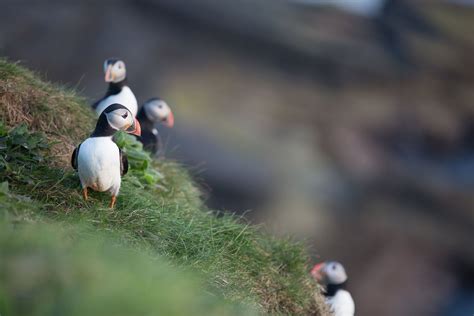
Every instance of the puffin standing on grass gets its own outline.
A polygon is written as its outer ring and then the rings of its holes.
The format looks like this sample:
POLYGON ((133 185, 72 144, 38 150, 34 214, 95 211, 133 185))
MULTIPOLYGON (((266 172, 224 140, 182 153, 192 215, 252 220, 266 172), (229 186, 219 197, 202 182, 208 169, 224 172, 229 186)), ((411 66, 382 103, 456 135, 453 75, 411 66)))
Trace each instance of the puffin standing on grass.
POLYGON ((329 261, 317 264, 311 269, 311 274, 317 282, 324 286, 326 290, 322 293, 326 296, 326 302, 335 316, 353 316, 355 312, 355 305, 351 295, 345 288, 348 278, 345 270, 341 263, 334 261, 329 261))
POLYGON ((84 200, 88 200, 88 188, 101 192, 109 191, 112 197, 110 205, 110 209, 114 207, 121 183, 121 177, 127 173, 128 169, 128 161, 126 155, 121 151, 112 138, 117 131, 121 130, 140 137, 141 131, 140 124, 130 111, 124 106, 120 104, 111 104, 99 116, 95 129, 91 136, 75 148, 71 158, 72 167, 78 172, 83 191, 84 200))
POLYGON ((158 131, 156 127, 156 124, 160 123, 170 128, 172 128, 174 124, 174 116, 170 108, 164 100, 157 98, 151 98, 144 103, 137 114, 137 118, 142 128, 142 135, 138 138, 140 142, 142 142, 145 149, 154 154, 160 150, 161 146, 161 142, 158 131))
POLYGON ((127 84, 126 69, 125 64, 122 60, 116 59, 107 59, 104 63, 105 82, 109 83, 108 89, 104 97, 93 104, 92 107, 96 112, 98 117, 109 105, 117 103, 121 104, 127 108, 132 114, 134 118, 137 114, 138 110, 138 103, 134 94, 127 84))

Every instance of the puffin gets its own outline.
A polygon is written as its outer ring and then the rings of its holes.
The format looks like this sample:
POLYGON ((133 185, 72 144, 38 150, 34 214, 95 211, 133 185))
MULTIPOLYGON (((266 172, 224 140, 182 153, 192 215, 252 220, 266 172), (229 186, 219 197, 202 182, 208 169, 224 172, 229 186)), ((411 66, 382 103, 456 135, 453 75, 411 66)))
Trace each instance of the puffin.
POLYGON ((354 301, 350 293, 345 288, 348 278, 345 270, 342 264, 336 261, 327 261, 315 265, 311 271, 311 274, 315 280, 325 288, 323 293, 326 298, 326 302, 335 316, 353 316, 355 312, 355 306, 354 301))
POLYGON ((104 65, 105 82, 110 84, 104 97, 92 104, 92 107, 98 116, 110 105, 115 103, 124 105, 132 114, 134 118, 137 114, 138 110, 138 102, 133 92, 127 84, 126 69, 125 63, 121 60, 113 58, 105 60, 104 65))
POLYGON ((137 115, 137 118, 142 128, 142 135, 138 138, 146 150, 154 154, 160 151, 161 143, 158 131, 156 127, 156 124, 160 123, 171 129, 174 125, 174 116, 170 108, 166 102, 159 98, 151 98, 142 105, 137 115))
POLYGON ((137 136, 141 135, 141 125, 128 108, 123 105, 115 103, 108 106, 100 115, 97 121, 96 127, 90 137, 85 140, 74 149, 71 158, 71 166, 78 172, 83 192, 84 199, 88 201, 88 188, 101 192, 109 192, 111 195, 110 209, 114 207, 116 202, 116 198, 119 193, 121 182, 121 177, 127 173, 128 169, 128 162, 126 154, 121 151, 112 138, 116 132, 120 130, 137 136))

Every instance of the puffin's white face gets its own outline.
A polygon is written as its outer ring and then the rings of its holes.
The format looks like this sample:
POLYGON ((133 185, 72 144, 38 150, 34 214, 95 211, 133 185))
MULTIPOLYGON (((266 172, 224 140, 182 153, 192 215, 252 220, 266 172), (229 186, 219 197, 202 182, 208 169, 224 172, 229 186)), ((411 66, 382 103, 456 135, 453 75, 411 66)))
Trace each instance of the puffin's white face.
POLYGON ((110 60, 106 60, 104 63, 104 67, 105 79, 106 82, 111 82, 116 83, 122 81, 126 78, 126 69, 125 64, 123 61, 119 60, 114 61, 110 60))
POLYGON ((172 112, 170 108, 165 101, 158 99, 153 99, 148 101, 144 104, 144 108, 147 118, 153 122, 157 123, 161 122, 168 127, 173 127, 174 123, 174 117, 172 112))
POLYGON ((347 280, 347 275, 345 270, 341 263, 334 261, 331 261, 318 264, 312 269, 311 273, 314 278, 319 282, 325 284, 341 284, 347 280))
POLYGON ((111 127, 117 130, 122 130, 127 132, 136 133, 140 128, 139 124, 133 116, 129 110, 125 109, 116 109, 116 110, 106 113, 105 114, 108 122, 111 127))

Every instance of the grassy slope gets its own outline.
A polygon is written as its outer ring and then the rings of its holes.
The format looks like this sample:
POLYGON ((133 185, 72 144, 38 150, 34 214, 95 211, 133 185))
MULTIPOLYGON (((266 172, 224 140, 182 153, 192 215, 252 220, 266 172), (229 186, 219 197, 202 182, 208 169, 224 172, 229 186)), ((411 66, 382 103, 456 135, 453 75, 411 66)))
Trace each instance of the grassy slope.
MULTIPOLYGON (((99 234, 89 226, 63 225, 44 223, 38 225, 26 224, 13 226, 3 221, 0 225, 0 248, 2 252, 0 263, 0 314, 5 315, 149 315, 153 314, 168 315, 224 315, 255 314, 250 307, 229 303, 218 297, 202 291, 202 285, 198 277, 189 272, 172 267, 165 262, 139 251, 134 251, 129 247, 119 246, 108 234, 99 234)), ((2 192, 0 200, 16 210, 28 208, 34 212, 30 204, 20 200, 16 196, 2 192)))
MULTIPOLYGON (((83 288, 94 289, 86 292, 103 294, 116 286, 105 286, 101 283, 88 283, 80 278, 80 266, 100 266, 99 270, 111 267, 103 279, 117 285, 117 297, 122 298, 120 290, 129 287, 131 291, 144 292, 137 283, 147 280, 146 274, 154 275, 158 278, 169 272, 172 276, 154 284, 150 290, 154 295, 133 295, 128 298, 129 303, 143 304, 155 311, 153 297, 176 314, 187 314, 185 308, 193 306, 194 314, 208 314, 218 309, 221 314, 239 312, 241 307, 225 303, 221 296, 231 301, 242 302, 258 311, 295 314, 325 314, 319 297, 314 301, 315 286, 308 277, 307 257, 303 247, 287 240, 278 240, 264 234, 229 215, 216 216, 203 205, 198 191, 185 171, 175 163, 164 160, 155 162, 153 167, 158 168, 165 178, 163 184, 166 190, 144 187, 141 179, 133 172, 125 177, 116 209, 106 209, 109 197, 105 194, 93 194, 89 202, 82 201, 77 177, 68 166, 71 150, 92 130, 95 119, 84 101, 73 92, 44 82, 20 66, 0 60, 0 119, 5 125, 2 132, 1 155, 5 167, 0 172, 0 181, 8 181, 11 193, 4 193, 0 202, 4 209, 3 220, 9 228, 13 224, 22 227, 18 232, 10 230, 0 236, 1 249, 10 249, 12 261, 16 260, 15 253, 32 249, 51 251, 52 257, 44 259, 60 268, 66 266, 71 278, 66 285, 58 275, 60 288, 74 287, 76 281, 84 281, 83 288), (133 251, 134 255, 126 256, 127 260, 114 260, 97 250, 110 247, 98 246, 91 242, 77 242, 84 237, 88 240, 108 240, 104 244, 113 244, 124 252, 133 251), (172 283, 181 284, 184 302, 191 297, 189 306, 185 306, 176 298, 162 299, 172 295, 167 290, 172 283), (185 277, 176 269, 190 269, 197 280, 185 277), (72 263, 81 256, 81 251, 86 256, 91 256, 90 261, 84 260, 81 265, 72 263), (59 224, 65 232, 55 234, 50 232, 59 224), (63 261, 61 255, 70 247, 72 254, 63 261), (8 242, 17 234, 25 243, 8 242), (64 246, 65 235, 72 235, 73 241, 64 246), (29 133, 17 126, 27 122, 29 133), (41 145, 44 138, 48 142, 47 150, 41 145), (133 271, 118 278, 119 273, 125 271, 133 271), (41 230, 35 226, 52 226, 41 230), (30 131, 42 133, 32 136, 30 131), (17 155, 15 159, 4 158, 17 155), (43 243, 43 234, 48 241, 43 243), (117 281, 125 277, 128 281, 117 281), (215 295, 201 293, 209 291, 215 295), (22 223, 42 223, 36 225, 22 223)), ((0 292, 10 290, 4 276, 0 275, 0 292)), ((64 304, 70 305, 69 298, 63 297, 64 301, 54 308, 64 308, 64 304)), ((83 292, 87 300, 94 300, 94 295, 83 292)), ((112 299, 115 292, 106 297, 112 299)))

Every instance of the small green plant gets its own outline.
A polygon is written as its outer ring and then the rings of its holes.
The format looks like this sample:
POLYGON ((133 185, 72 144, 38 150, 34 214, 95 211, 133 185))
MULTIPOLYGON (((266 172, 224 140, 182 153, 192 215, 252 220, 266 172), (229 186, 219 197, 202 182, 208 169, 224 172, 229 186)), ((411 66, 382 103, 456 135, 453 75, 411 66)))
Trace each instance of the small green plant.
POLYGON ((41 133, 30 133, 25 123, 8 130, 4 124, 0 121, 0 181, 12 180, 30 183, 32 182, 30 171, 34 169, 36 165, 44 161, 43 151, 49 147, 44 137, 41 133))
POLYGON ((119 131, 114 138, 117 144, 127 155, 130 166, 131 173, 137 177, 142 186, 153 187, 161 187, 160 182, 164 181, 164 176, 157 170, 153 166, 153 160, 149 153, 148 153, 143 150, 143 145, 133 136, 119 131))

